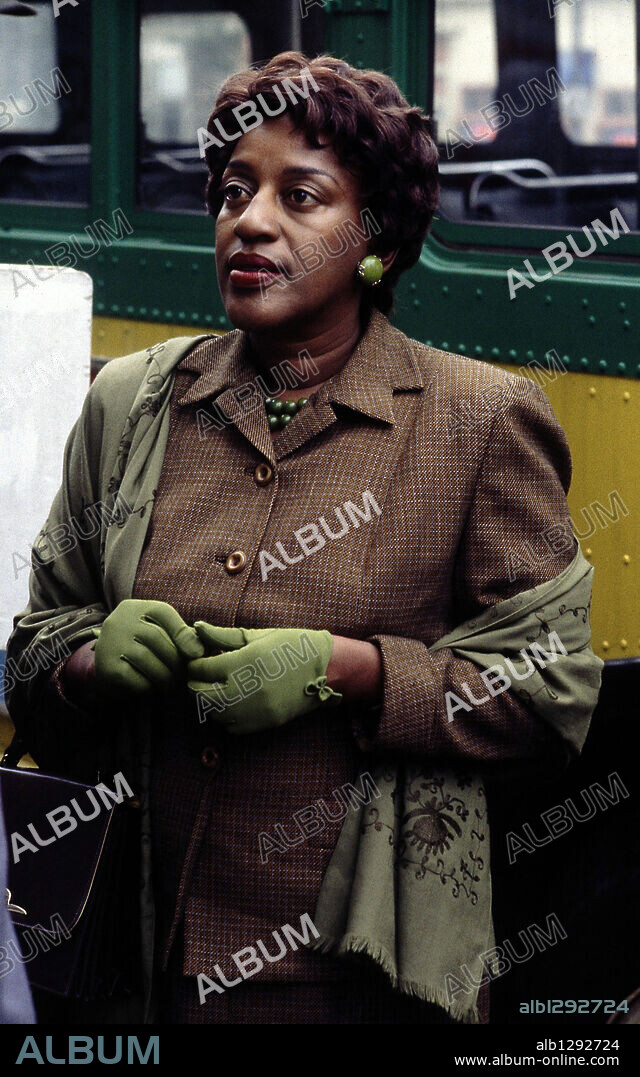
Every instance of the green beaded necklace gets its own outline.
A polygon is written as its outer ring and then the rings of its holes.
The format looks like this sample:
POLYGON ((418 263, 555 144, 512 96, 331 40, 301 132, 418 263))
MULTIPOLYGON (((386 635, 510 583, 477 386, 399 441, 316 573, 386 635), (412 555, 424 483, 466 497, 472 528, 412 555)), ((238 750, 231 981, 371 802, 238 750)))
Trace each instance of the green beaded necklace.
POLYGON ((265 397, 264 400, 267 416, 269 428, 273 430, 283 429, 291 420, 294 415, 299 411, 302 406, 308 402, 308 398, 303 397, 296 401, 292 400, 284 401, 271 397, 265 397))

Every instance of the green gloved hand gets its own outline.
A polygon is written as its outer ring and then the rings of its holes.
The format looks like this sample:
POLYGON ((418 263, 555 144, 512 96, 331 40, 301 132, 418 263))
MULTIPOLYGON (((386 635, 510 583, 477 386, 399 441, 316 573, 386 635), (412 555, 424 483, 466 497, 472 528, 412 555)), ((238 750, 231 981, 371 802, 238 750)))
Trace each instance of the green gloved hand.
POLYGON ((164 601, 131 599, 124 599, 94 632, 98 637, 94 645, 96 681, 97 688, 109 697, 125 698, 133 696, 139 698, 147 697, 158 691, 169 689, 185 672, 185 661, 203 656, 205 649, 195 630, 187 625, 174 607, 164 601))
POLYGON ((295 718, 323 706, 340 704, 343 695, 327 686, 326 670, 334 647, 330 632, 304 629, 251 629, 219 627, 198 621, 193 626, 209 651, 220 652, 190 661, 187 668, 189 689, 196 694, 201 722, 210 717, 236 734, 255 733, 283 725, 295 718))

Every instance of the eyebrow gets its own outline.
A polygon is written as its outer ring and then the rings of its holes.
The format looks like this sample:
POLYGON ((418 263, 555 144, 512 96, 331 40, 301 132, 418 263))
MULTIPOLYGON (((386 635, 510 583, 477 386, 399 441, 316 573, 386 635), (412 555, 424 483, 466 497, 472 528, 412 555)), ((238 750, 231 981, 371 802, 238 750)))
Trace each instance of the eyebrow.
MULTIPOLYGON (((290 177, 294 176, 303 177, 309 175, 321 175, 327 177, 337 186, 341 188, 340 184, 332 174, 324 170, 309 166, 289 166, 283 170, 283 175, 290 177)), ((252 165, 248 162, 241 159, 231 159, 227 164, 225 172, 235 169, 249 175, 254 171, 252 165)))
POLYGON ((338 186, 341 186, 332 174, 324 170, 308 166, 291 166, 284 169, 284 174, 301 176, 308 175, 322 175, 328 177, 332 182, 338 186))

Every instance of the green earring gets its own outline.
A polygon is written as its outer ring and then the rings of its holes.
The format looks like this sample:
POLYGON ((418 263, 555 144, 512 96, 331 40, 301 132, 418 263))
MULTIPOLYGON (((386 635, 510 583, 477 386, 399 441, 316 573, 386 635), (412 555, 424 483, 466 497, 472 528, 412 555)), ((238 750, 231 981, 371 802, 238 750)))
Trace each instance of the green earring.
POLYGON ((358 263, 357 270, 359 277, 366 286, 370 287, 374 287, 380 284, 384 273, 384 267, 380 258, 375 255, 367 255, 358 263))

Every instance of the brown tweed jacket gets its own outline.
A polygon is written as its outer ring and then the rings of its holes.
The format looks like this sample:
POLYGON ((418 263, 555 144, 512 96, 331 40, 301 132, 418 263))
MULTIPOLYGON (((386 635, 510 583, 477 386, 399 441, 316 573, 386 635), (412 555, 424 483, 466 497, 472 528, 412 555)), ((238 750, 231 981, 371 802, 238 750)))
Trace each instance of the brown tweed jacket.
MULTIPOLYGON (((445 650, 430 654, 426 647, 478 611, 560 573, 574 556, 572 540, 553 554, 539 536, 555 525, 571 534, 566 496, 572 470, 567 442, 544 393, 531 382, 484 363, 444 353, 409 339, 375 311, 364 336, 344 368, 315 392, 285 430, 273 439, 262 407, 247 406, 256 372, 248 360, 245 334, 238 331, 202 342, 178 364, 172 395, 169 440, 133 595, 172 602, 186 621, 250 627, 303 626, 375 642, 383 654, 384 696, 377 717, 344 706, 326 715, 310 715, 276 731, 251 737, 226 738, 199 721, 191 699, 170 700, 158 707, 152 787, 155 872, 161 918, 160 946, 165 962, 178 925, 184 934, 184 974, 213 973, 216 962, 233 979, 230 955, 260 939, 273 951, 272 931, 313 911, 323 874, 341 826, 339 788, 352 779, 367 752, 413 753, 449 759, 462 768, 505 767, 508 760, 548 760, 556 751, 555 736, 508 691, 448 721, 446 691, 486 698, 478 667, 445 650), (320 802, 333 821, 305 841, 293 814, 320 802), (280 843, 265 864, 260 834, 280 843), (238 550, 245 556, 238 572, 227 558, 238 550), (533 564, 530 549, 547 551, 533 564)), ((256 978, 309 980, 343 975, 337 964, 301 949, 266 967, 256 978)))

